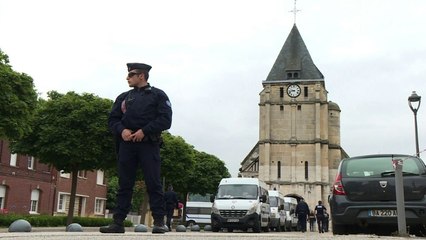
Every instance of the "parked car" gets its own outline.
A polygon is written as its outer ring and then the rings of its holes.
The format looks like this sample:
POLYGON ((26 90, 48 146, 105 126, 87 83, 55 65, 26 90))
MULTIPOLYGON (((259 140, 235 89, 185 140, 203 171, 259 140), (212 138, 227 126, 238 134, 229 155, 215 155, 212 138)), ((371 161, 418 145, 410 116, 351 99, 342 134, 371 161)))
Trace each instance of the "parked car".
POLYGON ((396 193, 395 186, 395 172, 392 160, 403 160, 403 166, 402 164, 406 220, 407 228, 411 234, 415 234, 421 236, 426 233, 426 167, 424 162, 419 158, 407 155, 385 154, 353 157, 345 159, 340 162, 330 198, 330 203, 332 226, 333 234, 364 233, 371 233, 388 234, 398 230, 396 193))

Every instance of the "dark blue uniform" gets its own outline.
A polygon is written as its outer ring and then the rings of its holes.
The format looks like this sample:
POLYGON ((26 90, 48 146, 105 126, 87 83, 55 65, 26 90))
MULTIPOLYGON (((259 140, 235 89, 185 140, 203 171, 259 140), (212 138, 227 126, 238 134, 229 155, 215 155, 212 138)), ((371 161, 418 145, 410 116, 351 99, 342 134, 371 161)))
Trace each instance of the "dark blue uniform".
POLYGON ((165 210, 160 172, 161 165, 160 152, 160 136, 162 131, 171 128, 172 114, 171 105, 167 96, 162 90, 152 87, 148 84, 147 86, 140 88, 135 88, 118 96, 114 104, 108 120, 109 126, 116 138, 118 150, 119 189, 117 195, 117 205, 114 215, 114 220, 119 222, 125 219, 131 207, 131 202, 136 175, 137 167, 142 168, 149 198, 150 207, 155 222, 163 222, 165 210), (145 136, 141 142, 125 141, 122 139, 121 134, 124 129, 130 129, 133 133, 141 128, 145 136))
POLYGON ((306 202, 302 199, 301 199, 297 205, 296 208, 296 212, 295 212, 298 218, 298 224, 299 230, 303 231, 301 232, 306 232, 306 227, 307 219, 309 212, 309 208, 306 202))

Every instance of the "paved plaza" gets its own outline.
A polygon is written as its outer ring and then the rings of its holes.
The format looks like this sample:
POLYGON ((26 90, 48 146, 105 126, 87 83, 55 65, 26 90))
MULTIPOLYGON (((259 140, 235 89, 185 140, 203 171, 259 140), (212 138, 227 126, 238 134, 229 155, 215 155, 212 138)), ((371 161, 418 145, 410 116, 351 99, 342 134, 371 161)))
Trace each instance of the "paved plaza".
POLYGON ((127 228, 125 234, 103 234, 98 232, 98 228, 83 228, 83 232, 66 232, 65 227, 61 228, 33 228, 31 232, 22 233, 12 232, 8 232, 8 228, 0 228, 0 240, 24 240, 28 239, 35 240, 66 240, 70 239, 81 240, 114 240, 118 239, 133 240, 151 239, 160 240, 203 240, 230 239, 234 240, 239 239, 253 240, 260 239, 276 240, 291 239, 319 239, 323 240, 328 239, 342 240, 357 239, 378 239, 382 240, 415 239, 420 239, 422 238, 410 237, 405 238, 401 237, 396 237, 369 235, 353 235, 333 236, 331 232, 320 234, 316 232, 308 232, 304 233, 298 232, 282 232, 278 233, 274 232, 264 233, 251 233, 235 232, 231 233, 223 232, 216 233, 200 231, 201 232, 193 232, 189 231, 185 232, 169 232, 165 234, 153 234, 150 232, 134 232, 134 228, 127 228))

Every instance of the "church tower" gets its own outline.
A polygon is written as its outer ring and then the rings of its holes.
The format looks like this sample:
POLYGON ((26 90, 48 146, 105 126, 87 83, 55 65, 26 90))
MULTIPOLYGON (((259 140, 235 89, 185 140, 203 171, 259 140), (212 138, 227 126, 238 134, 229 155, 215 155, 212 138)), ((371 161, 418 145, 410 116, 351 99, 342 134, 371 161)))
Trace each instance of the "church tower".
POLYGON ((294 25, 266 79, 262 82, 263 88, 260 94, 259 111, 259 141, 244 160, 240 172, 240 176, 247 177, 257 177, 269 184, 271 190, 275 188, 287 196, 294 196, 298 198, 304 198, 310 206, 314 206, 319 199, 326 203, 340 160, 347 156, 340 145, 340 109, 338 105, 328 100, 325 85, 324 76, 315 65, 308 51, 296 25, 294 25))

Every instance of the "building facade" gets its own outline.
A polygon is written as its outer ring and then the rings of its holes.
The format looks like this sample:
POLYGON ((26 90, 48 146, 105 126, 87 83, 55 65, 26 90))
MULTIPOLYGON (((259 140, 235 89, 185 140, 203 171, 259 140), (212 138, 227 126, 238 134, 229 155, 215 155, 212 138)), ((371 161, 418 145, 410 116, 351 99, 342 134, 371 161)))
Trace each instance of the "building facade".
POLYGON ((294 25, 283 46, 266 80, 262 82, 263 88, 260 94, 259 111, 259 140, 241 164, 239 175, 243 177, 257 177, 269 184, 270 188, 278 190, 287 196, 293 196, 299 199, 304 198, 310 206, 315 206, 319 199, 326 203, 340 160, 347 156, 340 144, 340 109, 337 104, 328 100, 324 77, 318 68, 314 64, 296 25, 294 25))
MULTIPOLYGON (((10 153, 8 141, 0 140, 0 213, 5 214, 9 213, 20 214, 66 215, 68 213, 71 187, 71 179, 69 173, 63 173, 50 166, 39 162, 34 157, 10 153)), ((103 171, 79 171, 78 176, 77 191, 74 216, 98 216, 103 217, 105 214, 106 198, 107 190, 103 171)))

